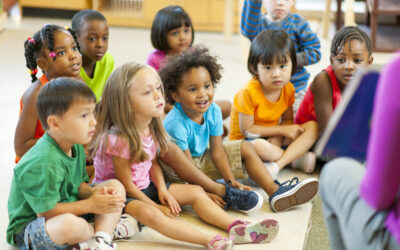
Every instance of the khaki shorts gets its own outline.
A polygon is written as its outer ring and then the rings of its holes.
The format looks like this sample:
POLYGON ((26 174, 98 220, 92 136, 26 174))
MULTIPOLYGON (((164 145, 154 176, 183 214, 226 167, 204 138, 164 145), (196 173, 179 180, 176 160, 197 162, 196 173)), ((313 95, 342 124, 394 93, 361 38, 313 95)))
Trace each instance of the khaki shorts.
MULTIPOLYGON (((244 167, 241 156, 241 146, 242 140, 237 140, 233 141, 223 141, 223 146, 228 158, 229 163, 233 174, 235 179, 247 179, 248 177, 247 173, 244 167)), ((193 157, 194 165, 209 177, 214 180, 223 178, 219 171, 212 161, 210 149, 208 148, 204 154, 200 157, 193 157)), ((160 161, 164 176, 166 182, 181 183, 186 183, 181 179, 180 179, 173 169, 160 161)))

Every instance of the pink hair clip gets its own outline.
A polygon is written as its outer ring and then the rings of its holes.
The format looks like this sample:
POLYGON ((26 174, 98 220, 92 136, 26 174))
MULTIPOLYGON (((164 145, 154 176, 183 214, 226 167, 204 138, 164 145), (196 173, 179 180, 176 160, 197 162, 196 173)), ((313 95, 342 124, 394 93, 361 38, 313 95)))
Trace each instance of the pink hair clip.
POLYGON ((28 42, 36 44, 35 43, 35 39, 34 39, 30 37, 28 37, 28 42))
POLYGON ((49 55, 50 57, 54 58, 56 56, 55 52, 50 52, 49 55))

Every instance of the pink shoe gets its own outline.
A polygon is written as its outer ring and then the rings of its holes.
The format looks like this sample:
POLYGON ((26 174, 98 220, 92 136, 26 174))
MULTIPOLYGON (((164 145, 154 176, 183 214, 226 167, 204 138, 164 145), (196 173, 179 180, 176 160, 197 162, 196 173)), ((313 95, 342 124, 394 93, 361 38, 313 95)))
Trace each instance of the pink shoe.
POLYGON ((277 221, 272 219, 266 219, 262 221, 257 223, 249 223, 245 222, 239 223, 233 226, 229 230, 229 235, 234 237, 234 244, 251 243, 267 243, 273 240, 276 236, 279 230, 279 226, 277 221))
POLYGON ((228 250, 233 249, 233 244, 234 236, 230 236, 227 238, 222 238, 220 234, 217 234, 213 240, 207 245, 207 249, 212 250, 228 250))

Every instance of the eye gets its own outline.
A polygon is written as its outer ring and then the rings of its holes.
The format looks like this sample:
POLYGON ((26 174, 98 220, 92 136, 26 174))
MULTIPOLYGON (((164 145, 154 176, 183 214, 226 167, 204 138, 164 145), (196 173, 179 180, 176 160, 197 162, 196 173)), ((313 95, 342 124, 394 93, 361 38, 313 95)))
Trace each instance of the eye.
POLYGON ((205 87, 207 89, 211 87, 211 84, 206 84, 205 87))
POLYGON ((73 50, 77 51, 78 49, 79 48, 75 45, 74 47, 73 45, 73 50))
POLYGON ((90 37, 87 39, 91 42, 97 41, 96 40, 96 38, 94 37, 90 37))
POLYGON ((178 31, 174 31, 170 34, 173 36, 177 36, 179 32, 178 31))
POLYGON ((285 68, 286 65, 282 64, 281 66, 280 64, 280 68, 285 68))
POLYGON ((196 88, 191 88, 190 87, 189 92, 195 92, 196 90, 196 88))
POLYGON ((363 60, 361 59, 354 59, 354 62, 357 64, 359 64, 363 62, 363 60))
POLYGON ((86 112, 81 115, 82 118, 86 118, 88 115, 86 112))
POLYGON ((57 56, 60 56, 65 55, 65 51, 59 51, 58 53, 57 51, 57 56))
POLYGON ((271 69, 271 66, 265 66, 264 69, 269 70, 271 69))
POLYGON ((339 63, 343 63, 346 61, 344 59, 340 58, 339 58, 335 60, 339 63))
POLYGON ((191 29, 190 28, 186 28, 184 31, 185 33, 189 33, 191 29))
POLYGON ((106 41, 110 38, 107 37, 103 37, 103 40, 106 41))
POLYGON ((161 90, 162 88, 161 83, 157 88, 157 90, 161 90))

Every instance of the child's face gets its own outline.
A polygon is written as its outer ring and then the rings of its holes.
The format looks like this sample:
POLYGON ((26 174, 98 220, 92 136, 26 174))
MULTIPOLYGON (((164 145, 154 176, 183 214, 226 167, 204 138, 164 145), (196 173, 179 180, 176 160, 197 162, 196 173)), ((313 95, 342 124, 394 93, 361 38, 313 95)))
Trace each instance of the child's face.
POLYGON ((101 60, 108 49, 109 29, 106 21, 94 20, 93 21, 85 22, 78 36, 78 41, 80 45, 82 53, 90 59, 94 61, 97 61, 101 60))
POLYGON ((50 50, 46 47, 43 51, 45 56, 41 56, 38 60, 38 65, 42 70, 46 72, 51 79, 62 76, 67 77, 75 77, 79 75, 81 67, 81 56, 75 41, 68 31, 64 30, 59 30, 54 32, 54 51, 56 55, 55 60, 49 56, 50 50))
POLYGON ((173 99, 181 104, 184 111, 188 117, 194 120, 200 116, 207 111, 211 104, 213 100, 214 93, 214 89, 212 81, 209 72, 205 67, 202 66, 197 68, 193 68, 189 71, 183 75, 182 80, 176 92, 171 93, 173 99))
POLYGON ((292 69, 292 63, 289 55, 286 55, 286 63, 279 63, 274 60, 274 63, 270 65, 265 65, 260 62, 257 65, 258 79, 261 83, 262 86, 265 91, 272 91, 277 90, 282 88, 290 81, 292 69))
POLYGON ((70 145, 77 144, 86 144, 90 142, 94 134, 96 124, 97 124, 94 113, 95 113, 95 103, 82 98, 73 101, 73 102, 67 111, 61 116, 57 116, 58 124, 58 129, 64 140, 62 143, 70 145))
POLYGON ((183 24, 181 27, 171 30, 167 33, 167 42, 170 48, 170 50, 166 53, 169 54, 179 54, 185 51, 190 45, 192 41, 192 31, 191 27, 188 27, 183 24))
POLYGON ((137 72, 130 84, 131 85, 128 91, 130 103, 133 113, 133 115, 137 121, 146 121, 150 120, 154 117, 162 117, 164 113, 164 109, 165 103, 162 91, 162 84, 160 79, 157 73, 151 68, 146 67, 137 72))
POLYGON ((294 0, 263 0, 263 4, 267 12, 267 17, 272 21, 276 22, 281 20, 287 16, 290 11, 290 10, 294 3, 294 0))
POLYGON ((373 58, 369 56, 368 50, 363 42, 358 40, 354 39, 346 42, 343 47, 336 56, 330 56, 331 65, 335 73, 337 79, 342 86, 346 86, 349 82, 349 81, 353 79, 355 73, 360 66, 367 66, 372 63, 373 58))

